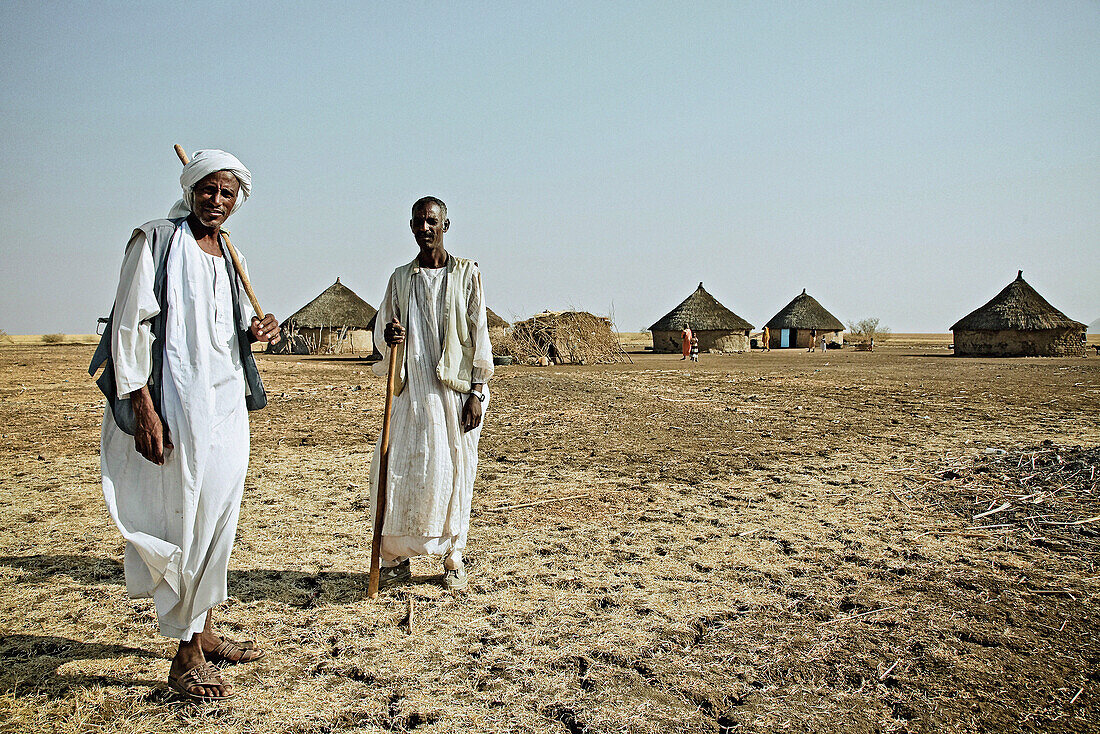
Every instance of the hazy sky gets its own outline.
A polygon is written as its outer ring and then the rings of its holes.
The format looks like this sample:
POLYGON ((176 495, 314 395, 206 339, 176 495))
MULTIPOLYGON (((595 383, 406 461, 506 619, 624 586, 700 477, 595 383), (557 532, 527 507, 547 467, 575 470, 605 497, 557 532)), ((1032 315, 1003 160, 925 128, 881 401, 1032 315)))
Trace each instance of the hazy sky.
POLYGON ((264 307, 283 319, 339 278, 375 306, 390 272, 417 251, 408 229, 409 207, 422 194, 441 196, 450 206, 449 251, 480 261, 490 307, 507 319, 570 306, 613 316, 621 330, 645 329, 691 293, 700 281, 722 303, 758 327, 804 288, 843 321, 874 315, 897 331, 941 331, 997 293, 1022 268, 1028 281, 1069 316, 1088 323, 1100 315, 1100 2, 885 2, 209 3, 9 2, 0 3, 0 327, 10 333, 88 333, 110 309, 125 241, 135 225, 164 215, 178 196, 179 165, 170 146, 226 148, 254 173, 254 195, 229 223, 264 307))

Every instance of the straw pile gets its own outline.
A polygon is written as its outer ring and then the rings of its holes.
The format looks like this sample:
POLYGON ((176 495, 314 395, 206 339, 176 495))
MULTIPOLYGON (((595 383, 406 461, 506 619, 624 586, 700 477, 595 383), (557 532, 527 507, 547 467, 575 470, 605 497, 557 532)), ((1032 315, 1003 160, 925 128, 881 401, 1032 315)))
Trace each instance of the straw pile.
POLYGON ((626 361, 624 352, 613 331, 610 319, 581 311, 567 311, 555 312, 545 311, 526 320, 515 323, 507 333, 504 340, 496 346, 496 353, 509 356, 518 362, 534 364, 602 364, 626 361))

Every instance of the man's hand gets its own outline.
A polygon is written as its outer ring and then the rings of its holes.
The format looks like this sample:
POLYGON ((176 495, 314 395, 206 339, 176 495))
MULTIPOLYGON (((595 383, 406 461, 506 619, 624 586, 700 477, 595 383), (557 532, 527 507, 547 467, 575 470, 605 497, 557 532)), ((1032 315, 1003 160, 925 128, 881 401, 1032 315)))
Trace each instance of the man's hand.
POLYGON ((386 342, 391 348, 404 342, 405 336, 405 331, 397 318, 393 318, 390 322, 386 324, 384 331, 384 337, 386 342))
POLYGON ((464 432, 470 431, 476 428, 481 424, 483 413, 483 408, 482 403, 476 396, 471 394, 467 398, 462 411, 461 422, 464 432))
POLYGON ((270 313, 266 315, 262 321, 258 317, 253 316, 251 322, 251 332, 256 340, 262 342, 269 342, 276 345, 281 339, 280 328, 277 319, 270 313))
POLYGON ((173 447, 169 437, 156 412, 147 385, 138 390, 130 393, 131 404, 135 417, 136 424, 135 437, 135 447, 139 454, 154 464, 163 465, 165 452, 173 447))

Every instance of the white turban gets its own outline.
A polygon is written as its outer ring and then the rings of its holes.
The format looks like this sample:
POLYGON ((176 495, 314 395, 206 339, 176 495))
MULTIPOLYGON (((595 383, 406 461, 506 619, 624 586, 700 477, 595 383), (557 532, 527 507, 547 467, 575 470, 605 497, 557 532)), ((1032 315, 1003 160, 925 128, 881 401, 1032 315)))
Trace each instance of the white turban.
POLYGON ((183 198, 173 206, 168 216, 172 218, 184 217, 191 213, 193 204, 193 190, 195 185, 209 174, 222 170, 228 170, 240 181, 240 191, 230 215, 241 206, 251 193, 251 173, 234 155, 221 150, 211 149, 196 151, 190 161, 183 169, 180 179, 180 183, 183 190, 183 198))

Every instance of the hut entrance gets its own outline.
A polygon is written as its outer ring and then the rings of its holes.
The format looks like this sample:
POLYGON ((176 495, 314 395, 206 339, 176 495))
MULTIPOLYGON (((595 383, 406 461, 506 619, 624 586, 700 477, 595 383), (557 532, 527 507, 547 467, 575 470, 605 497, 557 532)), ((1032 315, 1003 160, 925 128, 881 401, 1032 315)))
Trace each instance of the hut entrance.
POLYGON ((781 329, 780 334, 781 348, 791 348, 792 338, 795 334, 795 330, 789 329, 781 329))

